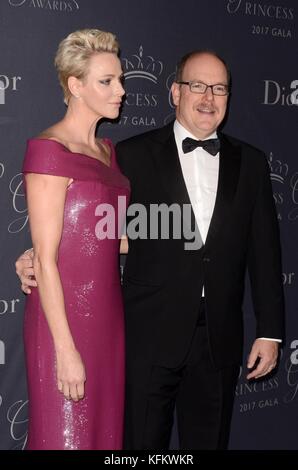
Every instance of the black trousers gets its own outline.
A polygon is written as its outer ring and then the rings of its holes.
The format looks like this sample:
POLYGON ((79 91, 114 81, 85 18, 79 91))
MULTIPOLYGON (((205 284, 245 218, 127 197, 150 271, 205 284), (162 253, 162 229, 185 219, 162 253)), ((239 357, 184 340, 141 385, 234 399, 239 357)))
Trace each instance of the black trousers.
POLYGON ((181 449, 197 450, 212 449, 227 449, 235 390, 240 366, 233 366, 220 370, 215 370, 210 356, 205 321, 204 302, 201 301, 198 323, 187 355, 179 367, 171 369, 152 364, 144 364, 136 358, 127 365, 126 409, 125 426, 125 441, 124 446, 126 450, 155 449, 168 449, 170 440, 174 416, 174 410, 176 405, 179 440, 181 449))

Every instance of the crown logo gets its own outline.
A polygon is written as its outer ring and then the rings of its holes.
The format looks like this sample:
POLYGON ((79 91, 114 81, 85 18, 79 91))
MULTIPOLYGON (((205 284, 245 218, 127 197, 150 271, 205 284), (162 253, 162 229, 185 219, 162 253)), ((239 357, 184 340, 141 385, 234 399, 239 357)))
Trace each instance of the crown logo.
POLYGON ((128 58, 122 58, 123 65, 126 71, 124 74, 125 79, 139 78, 146 79, 155 83, 156 84, 159 76, 162 74, 163 69, 163 65, 161 61, 157 61, 151 56, 144 56, 143 51, 143 46, 141 45, 139 49, 138 54, 133 54, 130 59, 128 58))
POLYGON ((284 183, 289 171, 288 164, 280 162, 282 161, 280 160, 274 160, 273 156, 273 152, 270 152, 268 160, 268 162, 270 169, 270 177, 272 181, 280 182, 280 183, 284 184, 284 183))

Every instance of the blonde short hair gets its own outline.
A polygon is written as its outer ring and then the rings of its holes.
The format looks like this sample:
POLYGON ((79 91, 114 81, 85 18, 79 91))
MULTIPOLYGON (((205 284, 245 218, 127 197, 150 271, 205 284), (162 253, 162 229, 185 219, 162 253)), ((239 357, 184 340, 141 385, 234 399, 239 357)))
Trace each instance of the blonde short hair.
POLYGON ((72 94, 71 93, 68 87, 68 77, 73 76, 79 79, 84 79, 88 70, 88 63, 90 59, 94 54, 102 52, 119 53, 119 45, 115 35, 109 32, 102 31, 97 29, 84 29, 73 32, 60 42, 55 59, 55 66, 57 70, 60 83, 62 87, 64 95, 64 101, 67 105, 72 94))

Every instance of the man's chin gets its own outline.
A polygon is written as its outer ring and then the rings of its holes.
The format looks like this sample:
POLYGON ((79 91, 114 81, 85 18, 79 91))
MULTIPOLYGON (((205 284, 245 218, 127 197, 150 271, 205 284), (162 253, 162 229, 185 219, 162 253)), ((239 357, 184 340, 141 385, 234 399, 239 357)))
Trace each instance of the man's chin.
POLYGON ((210 135, 216 131, 217 127, 218 126, 207 124, 203 125, 199 125, 201 126, 197 127, 198 131, 203 137, 200 138, 206 138, 210 136, 210 135))

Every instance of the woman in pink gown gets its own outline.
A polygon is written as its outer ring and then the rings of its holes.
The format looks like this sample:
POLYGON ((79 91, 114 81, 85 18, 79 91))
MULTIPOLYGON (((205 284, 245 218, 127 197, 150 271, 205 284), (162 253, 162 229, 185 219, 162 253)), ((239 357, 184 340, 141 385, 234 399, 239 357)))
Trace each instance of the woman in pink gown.
POLYGON ((33 264, 38 287, 27 297, 24 330, 29 396, 29 429, 27 449, 122 449, 124 397, 124 318, 119 273, 119 245, 118 229, 124 220, 129 188, 128 180, 120 173, 116 163, 113 145, 108 139, 96 139, 95 131, 98 121, 104 117, 113 119, 118 116, 123 93, 121 64, 117 56, 118 46, 114 35, 97 30, 82 30, 71 34, 60 44, 56 58, 56 65, 68 107, 65 117, 36 138, 29 140, 23 167, 34 256, 33 264), (119 196, 123 213, 118 214, 119 196), (109 235, 104 236, 108 225, 109 235))

